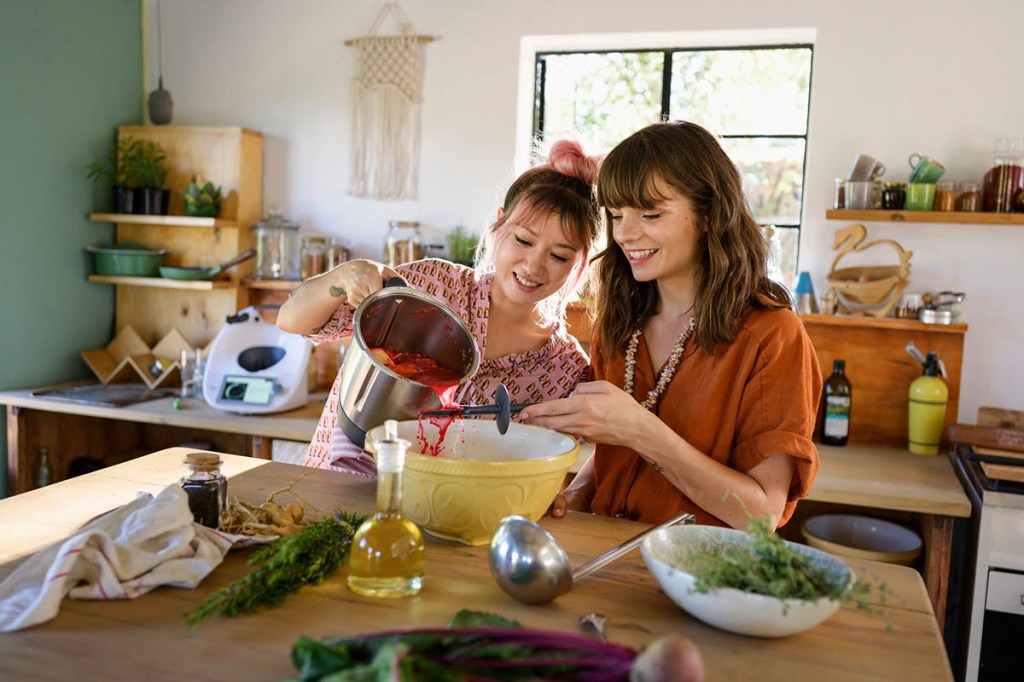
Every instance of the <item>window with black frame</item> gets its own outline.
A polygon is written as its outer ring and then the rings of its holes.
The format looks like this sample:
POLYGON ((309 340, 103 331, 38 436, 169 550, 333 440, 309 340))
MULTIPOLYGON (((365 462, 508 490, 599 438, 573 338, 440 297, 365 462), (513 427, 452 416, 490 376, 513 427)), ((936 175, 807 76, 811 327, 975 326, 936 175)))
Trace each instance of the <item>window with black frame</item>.
POLYGON ((773 256, 770 265, 773 277, 790 286, 795 281, 805 173, 813 47, 809 45, 776 45, 748 47, 568 52, 537 52, 536 59, 533 134, 538 140, 572 131, 592 150, 607 150, 636 130, 657 120, 689 120, 700 124, 718 136, 740 172, 751 211, 771 239, 773 256))

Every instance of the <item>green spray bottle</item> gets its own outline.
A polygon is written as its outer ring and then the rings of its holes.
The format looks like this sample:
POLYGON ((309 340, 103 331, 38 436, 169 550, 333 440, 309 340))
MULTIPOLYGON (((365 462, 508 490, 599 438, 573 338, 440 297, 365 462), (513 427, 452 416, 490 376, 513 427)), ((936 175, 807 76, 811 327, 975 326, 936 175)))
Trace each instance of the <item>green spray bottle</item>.
POLYGON ((948 387, 940 376, 940 362, 934 351, 928 353, 923 363, 923 375, 912 382, 909 391, 908 431, 909 451, 916 454, 936 455, 939 451, 948 397, 948 387))

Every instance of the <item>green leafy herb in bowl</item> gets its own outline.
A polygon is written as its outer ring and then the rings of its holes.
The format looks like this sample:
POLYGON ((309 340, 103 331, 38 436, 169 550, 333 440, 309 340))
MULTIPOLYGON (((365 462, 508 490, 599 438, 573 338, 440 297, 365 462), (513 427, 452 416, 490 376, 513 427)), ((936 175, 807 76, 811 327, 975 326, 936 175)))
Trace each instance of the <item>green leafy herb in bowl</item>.
POLYGON ((816 549, 782 540, 772 529, 768 518, 751 520, 746 531, 706 526, 679 526, 661 530, 647 537, 641 547, 645 561, 663 589, 674 602, 695 617, 722 629, 751 636, 780 637, 802 632, 827 620, 846 602, 861 602, 868 589, 867 584, 855 578, 850 568, 840 560, 816 549))

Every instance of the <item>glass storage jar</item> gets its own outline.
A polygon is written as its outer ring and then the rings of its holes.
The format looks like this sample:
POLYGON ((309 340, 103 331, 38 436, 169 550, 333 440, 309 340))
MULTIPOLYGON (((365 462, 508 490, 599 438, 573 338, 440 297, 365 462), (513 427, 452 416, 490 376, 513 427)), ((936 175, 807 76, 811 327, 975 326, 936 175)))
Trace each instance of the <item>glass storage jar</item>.
POLYGON ((385 264, 391 267, 419 260, 424 257, 424 246, 419 223, 411 221, 391 221, 385 240, 385 264))
POLYGON ((227 498, 227 480, 221 471, 222 461, 218 454, 193 452, 187 454, 185 460, 186 472, 179 484, 186 492, 190 509, 196 523, 215 529, 219 528, 221 513, 225 507, 227 498))
POLYGON ((978 183, 968 181, 959 183, 956 210, 963 212, 977 212, 981 210, 981 195, 978 183))
POLYGON ((1008 213, 1014 211, 1014 201, 1017 193, 1024 189, 1024 138, 1001 138, 996 141, 993 167, 984 175, 982 192, 984 212, 1008 213))
POLYGON ((956 194, 955 190, 956 184, 954 181, 940 180, 936 182, 933 210, 947 212, 955 210, 956 204, 956 194))
POLYGON ((351 251, 345 240, 332 240, 327 251, 327 262, 326 267, 328 271, 351 259, 351 251))
POLYGON ((889 210, 904 210, 906 201, 906 182, 885 182, 882 194, 882 208, 889 210))
POLYGON ((260 280, 298 280, 300 275, 299 252, 297 241, 298 224, 286 220, 279 211, 271 210, 265 220, 252 226, 255 235, 257 255, 256 278, 260 280))
POLYGON ((309 235, 302 238, 302 243, 300 251, 300 279, 305 280, 327 271, 328 249, 328 241, 326 237, 315 235, 309 235))

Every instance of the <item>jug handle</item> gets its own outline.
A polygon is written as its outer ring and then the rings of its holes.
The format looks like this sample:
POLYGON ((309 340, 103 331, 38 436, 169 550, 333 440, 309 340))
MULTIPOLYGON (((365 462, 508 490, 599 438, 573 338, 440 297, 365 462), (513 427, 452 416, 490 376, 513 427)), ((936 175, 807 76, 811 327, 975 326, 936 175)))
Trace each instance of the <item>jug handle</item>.
POLYGON ((395 276, 388 279, 384 282, 384 287, 405 287, 409 285, 403 278, 398 276, 395 276))

